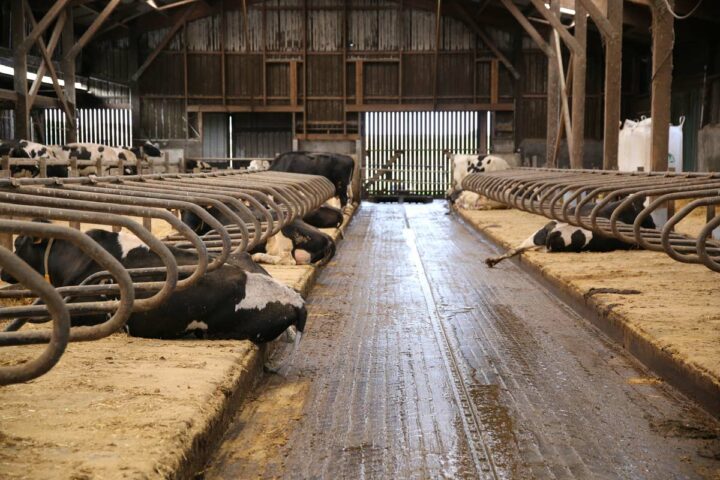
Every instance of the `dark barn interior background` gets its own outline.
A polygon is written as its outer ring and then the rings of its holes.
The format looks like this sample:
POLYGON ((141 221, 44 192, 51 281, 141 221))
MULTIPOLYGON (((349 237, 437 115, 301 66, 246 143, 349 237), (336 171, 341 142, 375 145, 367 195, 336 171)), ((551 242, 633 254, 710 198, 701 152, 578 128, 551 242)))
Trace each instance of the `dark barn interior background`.
MULTIPOLYGON (((237 0, 206 0, 163 11, 154 11, 143 2, 122 1, 75 61, 77 82, 87 88, 76 91, 80 122, 98 131, 84 133, 85 138, 111 142, 101 128, 91 127, 100 118, 108 131, 116 127, 131 128, 132 141, 151 140, 167 148, 183 148, 187 156, 220 161, 225 158, 268 157, 292 148, 320 148, 355 153, 377 163, 376 169, 396 153, 407 158, 412 150, 430 149, 436 162, 444 150, 513 153, 533 139, 546 142, 548 62, 546 57, 500 2, 456 0, 445 1, 237 0), (377 139, 376 158, 367 150, 366 113, 378 114, 378 122, 406 122, 407 131, 422 130, 422 116, 410 113, 430 111, 473 112, 473 139, 461 144, 397 145, 390 134, 377 139), (104 109, 123 111, 103 120, 104 109), (497 52, 516 68, 516 79, 497 52), (400 117, 380 113, 402 112, 400 117)), ((720 167, 720 127, 720 5, 708 1, 698 15, 676 25, 672 98, 672 122, 685 116, 685 170, 714 170, 720 167)), ((652 69, 650 9, 639 0, 624 3, 622 119, 649 116, 652 69)), ((13 120, 13 77, 8 73, 0 75, 0 139, 28 136, 41 142, 63 138, 64 123, 51 87, 43 84, 31 113, 31 132, 18 132, 13 120)), ((588 35, 585 138, 603 147, 604 42, 590 21, 588 35)), ((13 65, 12 6, 22 1, 0 2, 0 65, 13 65)), ((108 2, 76 0, 71 22, 78 38, 108 2)), ((528 1, 516 1, 524 14, 537 17, 532 24, 546 36, 548 29, 528 1)), ((36 18, 41 18, 52 2, 29 1, 36 18)), ((35 46, 28 57, 29 71, 36 71, 41 61, 35 46)), ((62 71, 63 44, 54 52, 58 70, 62 71)), ((603 167, 587 160, 585 167, 603 167)), ((536 164, 545 162, 542 153, 536 164)))

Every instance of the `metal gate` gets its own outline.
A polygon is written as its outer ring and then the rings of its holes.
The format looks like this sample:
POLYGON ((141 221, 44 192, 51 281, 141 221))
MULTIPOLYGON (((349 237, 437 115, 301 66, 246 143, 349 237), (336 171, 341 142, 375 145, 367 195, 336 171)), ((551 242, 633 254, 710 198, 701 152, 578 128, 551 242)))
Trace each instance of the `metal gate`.
POLYGON ((451 174, 449 153, 471 154, 488 152, 489 112, 465 111, 430 112, 369 112, 364 115, 365 160, 362 173, 364 197, 394 196, 401 197, 421 196, 426 197, 443 197, 450 184, 451 174))
MULTIPOLYGON (((124 146, 132 146, 132 115, 130 109, 112 108, 81 108, 76 110, 77 130, 77 142, 98 143, 115 147, 124 146)), ((44 139, 37 139, 42 143, 53 145, 66 145, 66 129, 67 123, 64 111, 57 109, 45 109, 43 113, 44 139)))

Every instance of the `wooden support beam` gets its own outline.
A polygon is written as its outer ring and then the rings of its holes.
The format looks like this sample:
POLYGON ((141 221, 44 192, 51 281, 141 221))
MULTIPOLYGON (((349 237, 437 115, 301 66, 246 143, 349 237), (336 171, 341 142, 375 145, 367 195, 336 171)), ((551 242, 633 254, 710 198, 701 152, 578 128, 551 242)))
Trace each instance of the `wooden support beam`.
MULTIPOLYGON (((670 120, 672 72, 673 68, 674 30, 674 18, 668 10, 663 0, 655 0, 652 10, 653 59, 652 92, 651 108, 652 124, 651 165, 653 171, 666 171, 668 167, 669 131, 670 120)), ((668 0, 671 6, 674 6, 674 0, 668 0)))
MULTIPOLYGON (((573 122, 570 117, 570 111, 568 97, 568 86, 566 81, 564 67, 562 59, 560 40, 557 32, 552 32, 554 45, 556 49, 559 87, 561 104, 561 119, 565 126, 565 131, 567 138, 568 153, 572 163, 572 157, 574 140, 573 133, 573 122)), ((559 142, 560 132, 558 131, 556 142, 559 142)))
MULTIPOLYGON (((557 123, 560 112, 560 67, 561 57, 553 51, 553 55, 548 55, 547 103, 546 164, 547 167, 555 167, 558 165, 550 164, 554 152, 553 147, 557 140, 559 129, 557 123)), ((549 0, 550 2, 552 15, 559 15, 559 0, 549 0)), ((549 34, 549 44, 554 44, 555 40, 555 33, 552 29, 549 34)))
MULTIPOLYGON (((69 143, 77 142, 77 130, 76 91, 75 87, 76 73, 76 63, 75 58, 69 58, 64 56, 62 60, 62 65, 63 75, 65 82, 65 89, 68 106, 71 112, 72 122, 71 126, 69 121, 66 125, 66 142, 69 143)), ((66 22, 62 34, 63 52, 70 51, 75 42, 74 33, 74 22, 72 9, 68 8, 66 14, 66 22)))
POLYGON ((497 59, 493 59, 491 62, 490 89, 490 99, 491 103, 499 103, 499 63, 497 59))
MULTIPOLYGON (((45 15, 32 30, 20 43, 13 44, 13 48, 26 53, 36 41, 47 29, 69 2, 69 0, 56 0, 45 15)), ((24 29, 21 33, 24 33, 24 29)))
MULTIPOLYGON (((63 11, 59 16, 53 31, 49 42, 47 46, 47 52, 52 57, 58 43, 66 21, 67 17, 66 11, 63 11)), ((29 108, 32 108, 35 98, 38 93, 42 83, 42 78, 44 77, 47 68, 44 60, 40 65, 36 75, 37 75, 30 88, 28 100, 29 108)), ((28 18, 32 18, 32 13, 28 8, 28 18)))
POLYGON ((586 11, 581 1, 576 1, 575 10, 576 8, 574 38, 580 46, 584 55, 575 58, 573 67, 572 106, 572 137, 573 141, 570 156, 571 168, 578 169, 583 169, 585 125, 586 89, 586 77, 587 57, 586 53, 587 45, 587 20, 586 11))
POLYGON ((28 139, 30 136, 30 124, 28 102, 27 75, 27 49, 22 48, 24 37, 25 27, 24 8, 22 0, 13 0, 11 16, 12 28, 12 42, 14 50, 14 73, 15 109, 14 125, 15 129, 15 137, 18 139, 28 139))
POLYGON ((622 54, 623 0, 608 0, 608 20, 618 34, 611 38, 606 39, 605 74, 604 117, 604 140, 603 169, 610 170, 617 170, 618 166, 619 132, 619 125, 621 120, 622 54))
MULTIPOLYGON (((598 29, 606 40, 610 39, 622 34, 622 31, 617 29, 609 20, 597 6, 593 0, 576 0, 576 20, 579 16, 578 11, 578 6, 582 6, 587 12, 598 28, 598 29)), ((608 17, 610 14, 611 7, 608 4, 608 17)))
POLYGON ((87 44, 90 40, 100 28, 109 16, 119 4, 122 0, 109 0, 105 7, 102 11, 69 52, 64 55, 70 58, 74 59, 87 44))
POLYGON ((298 63, 295 59, 289 62, 289 76, 290 104, 293 106, 298 106, 298 100, 298 63))
POLYGON ((183 25, 184 25, 185 21, 195 8, 197 4, 193 4, 189 7, 187 7, 185 11, 178 17, 173 25, 143 63, 131 77, 131 82, 137 82, 145 71, 169 43, 183 25))
MULTIPOLYGON (((39 50, 45 66, 50 74, 52 81, 52 85, 56 95, 59 100, 67 117, 67 120, 71 127, 75 126, 75 119, 73 113, 69 107, 63 90, 60 85, 50 53, 48 52, 44 41, 41 36, 37 38, 36 44, 39 50)), ((25 15, 34 29, 37 25, 36 21, 32 13, 28 0, 22 0, 25 8, 25 15)), ((32 103, 28 102, 28 110, 32 109, 32 103)), ((74 90, 74 83, 72 87, 74 90)))
MULTIPOLYGON (((131 78, 129 82, 131 105, 132 137, 137 139, 142 137, 141 124, 141 110, 139 86, 138 81, 131 78)), ((137 69, 139 64, 139 40, 140 34, 135 25, 131 24, 128 36, 128 70, 133 71, 137 69)), ((184 65, 184 79, 185 93, 184 98, 187 99, 187 69, 185 60, 184 65)))
POLYGON ((436 9, 435 22, 436 20, 435 33, 434 58, 433 63, 433 111, 437 105, 437 94, 439 79, 438 81, 439 69, 439 52, 440 46, 441 16, 442 0, 437 0, 436 5, 436 9))
POLYGON ((362 105, 364 102, 363 88, 364 76, 364 64, 363 60, 357 60, 355 66, 355 101, 356 105, 362 105))
MULTIPOLYGON (((565 123, 561 118, 558 123, 558 134, 554 148, 551 164, 557 165, 557 160, 559 156, 561 145, 561 141, 564 134, 565 136, 565 123)), ((574 58, 571 53, 569 61, 567 73, 565 83, 568 87, 568 94, 571 94, 571 90, 572 86, 574 67, 573 69, 574 62, 574 58)))
POLYGON ((512 0, 501 0, 501 2, 505 7, 513 16, 543 52, 549 57, 554 57, 555 55, 554 50, 549 43, 545 41, 540 33, 535 28, 521 11, 517 7, 512 0))
MULTIPOLYGON (((37 95, 35 100, 35 104, 39 107, 44 108, 60 108, 59 101, 55 98, 41 95, 37 95)), ((0 100, 4 100, 16 103, 18 95, 14 90, 0 89, 0 100)))
POLYGON ((515 79, 520 79, 520 74, 506 55, 501 52, 493 40, 477 22, 474 17, 462 3, 456 1, 452 4, 458 13, 464 18, 467 23, 475 33, 490 50, 503 64, 511 73, 515 79))
POLYGON ((558 33, 564 42, 576 56, 585 55, 584 51, 560 20, 559 12, 556 14, 546 8, 545 5, 544 0, 531 0, 531 2, 542 16, 543 16, 558 33))

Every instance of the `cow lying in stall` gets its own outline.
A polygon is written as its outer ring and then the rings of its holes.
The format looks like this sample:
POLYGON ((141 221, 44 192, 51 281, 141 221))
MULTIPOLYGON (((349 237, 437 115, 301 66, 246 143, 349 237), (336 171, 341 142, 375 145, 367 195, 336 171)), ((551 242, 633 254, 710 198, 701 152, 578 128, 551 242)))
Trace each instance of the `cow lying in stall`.
MULTIPOLYGON (((219 268, 204 275, 193 285, 181 291, 174 292, 166 302, 159 307, 145 312, 134 312, 127 320, 127 331, 131 336, 165 339, 179 338, 192 334, 205 338, 249 340, 257 344, 270 342, 294 325, 297 332, 292 352, 286 365, 291 363, 303 333, 307 316, 304 300, 297 292, 275 280, 245 254, 234 258, 219 268)), ((39 273, 45 274, 54 287, 77 285, 102 268, 77 247, 65 240, 52 240, 19 236, 15 241, 15 253, 39 273)), ((103 230, 91 230, 85 233, 129 269, 163 266, 160 258, 135 236, 124 232, 116 233, 103 230)), ((169 246, 179 265, 197 265, 197 254, 169 246)), ((72 326, 100 324, 106 320, 105 315, 72 316, 72 326)), ((14 278, 0 271, 0 278, 9 283, 16 283, 14 278)), ((137 282, 151 278, 135 278, 137 282)))
POLYGON ((506 170, 510 168, 509 164, 502 158, 494 155, 489 155, 482 157, 479 155, 465 155, 455 154, 452 159, 453 167, 453 174, 451 186, 446 195, 449 202, 457 208, 469 210, 481 210, 502 209, 507 207, 504 204, 496 202, 474 192, 462 190, 462 180, 470 173, 475 173, 506 170))
MULTIPOLYGON (((7 155, 14 158, 23 158, 36 159, 45 158, 51 161, 62 162, 66 165, 48 165, 47 170, 48 177, 54 177, 65 178, 69 176, 70 157, 74 157, 80 160, 88 160, 94 162, 101 158, 105 160, 114 161, 122 160, 124 162, 123 171, 124 175, 137 175, 137 159, 141 151, 141 147, 112 147, 91 143, 73 143, 61 146, 47 146, 37 143, 24 140, 0 143, 0 156, 7 155)), ((37 177, 40 173, 39 164, 26 166, 22 165, 11 165, 11 172, 13 177, 37 177)), ((153 144, 146 142, 142 147, 144 154, 150 157, 157 157, 161 155, 160 150, 153 144)), ((76 176, 98 175, 97 169, 95 165, 79 167, 76 176)), ((111 166, 106 168, 101 174, 113 175, 118 173, 117 167, 111 166)))
MULTIPOLYGON (((323 232, 299 219, 296 219, 266 241, 258 245, 250 252, 254 261, 261 263, 279 265, 298 265, 313 264, 324 265, 334 256, 336 247, 332 238, 323 232)), ((193 230, 197 235, 205 235, 213 229, 192 212, 186 211, 182 213, 181 220, 193 230)), ((221 223, 228 226, 233 222, 212 206, 206 210, 221 223)), ((258 215, 258 219, 263 220, 263 217, 258 215)))
MULTIPOLYGON (((44 158, 50 161, 60 161, 63 159, 58 157, 56 150, 41 144, 25 140, 17 141, 4 141, 0 142, 0 156, 8 156, 12 158, 24 158, 36 160, 44 158)), ((40 173, 39 163, 34 165, 11 165, 10 169, 12 177, 19 178, 30 178, 38 176, 40 173)), ((68 170, 66 166, 60 165, 47 165, 47 173, 49 177, 55 177, 64 178, 68 177, 68 170)))
MULTIPOLYGON (((485 259, 486 264, 491 268, 503 260, 520 254, 529 250, 544 250, 550 252, 607 252, 617 250, 627 250, 640 247, 624 242, 613 237, 604 236, 570 224, 551 221, 519 245, 500 256, 485 259)), ((636 197, 631 204, 620 213, 618 220, 626 224, 632 225, 643 208, 645 197, 636 197)), ((609 219, 613 213, 625 199, 607 203, 598 213, 599 218, 609 219)), ((596 204, 585 204, 580 211, 582 216, 589 216, 596 204)), ((647 216, 640 226, 644 228, 655 228, 655 224, 651 216, 647 216)), ((574 215, 574 208, 569 212, 574 215)))
MULTIPOLYGON (((53 147, 58 157, 68 162, 72 156, 79 160, 87 160, 94 162, 100 159, 111 161, 123 161, 123 175, 137 175, 137 159, 143 154, 148 157, 160 157, 162 152, 153 144, 147 142, 140 147, 112 147, 94 143, 73 143, 57 147, 53 147)), ((98 173, 95 165, 79 168, 79 176, 96 175, 116 175, 119 173, 117 167, 113 166, 106 167, 103 172, 98 173)))
POLYGON ((342 224, 344 220, 343 214, 341 210, 326 203, 303 217, 303 221, 309 225, 316 228, 339 228, 342 224))

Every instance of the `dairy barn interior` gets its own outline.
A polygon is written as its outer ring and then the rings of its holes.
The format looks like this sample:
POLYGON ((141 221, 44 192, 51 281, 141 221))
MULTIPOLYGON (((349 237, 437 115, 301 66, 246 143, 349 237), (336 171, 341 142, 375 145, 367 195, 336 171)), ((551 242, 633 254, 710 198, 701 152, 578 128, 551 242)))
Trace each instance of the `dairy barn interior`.
POLYGON ((720 475, 720 158, 720 2, 713 0, 2 0, 0 15, 0 479, 476 478, 487 479, 717 479, 720 475))

